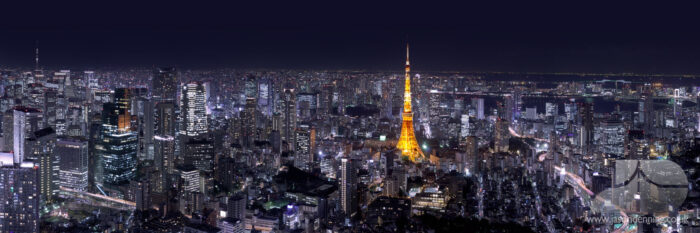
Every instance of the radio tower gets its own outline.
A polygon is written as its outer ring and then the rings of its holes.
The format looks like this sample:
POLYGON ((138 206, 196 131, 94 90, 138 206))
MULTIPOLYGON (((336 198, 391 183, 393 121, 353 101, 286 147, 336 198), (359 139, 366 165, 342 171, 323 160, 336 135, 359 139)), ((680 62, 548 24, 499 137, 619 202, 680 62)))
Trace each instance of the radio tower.
POLYGON ((38 41, 36 41, 35 52, 35 71, 39 71, 39 52, 38 41))
POLYGON ((402 117, 402 128, 400 137, 396 147, 401 150, 402 155, 407 157, 412 162, 420 162, 425 157, 418 144, 415 135, 413 125, 413 116, 411 102, 410 70, 409 53, 409 47, 407 43, 406 53, 405 76, 404 105, 402 117))

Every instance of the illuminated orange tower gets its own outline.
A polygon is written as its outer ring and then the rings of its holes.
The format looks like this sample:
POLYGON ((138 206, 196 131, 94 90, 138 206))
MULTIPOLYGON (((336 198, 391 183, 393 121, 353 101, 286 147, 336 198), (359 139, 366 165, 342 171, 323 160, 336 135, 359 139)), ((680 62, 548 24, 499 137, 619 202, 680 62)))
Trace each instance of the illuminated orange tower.
POLYGON ((405 71, 405 81, 404 100, 402 127, 400 137, 396 147, 401 150, 402 155, 408 157, 409 160, 413 162, 419 162, 425 157, 419 146, 416 139, 413 126, 413 116, 411 102, 410 68, 409 57, 409 48, 407 44, 405 71))

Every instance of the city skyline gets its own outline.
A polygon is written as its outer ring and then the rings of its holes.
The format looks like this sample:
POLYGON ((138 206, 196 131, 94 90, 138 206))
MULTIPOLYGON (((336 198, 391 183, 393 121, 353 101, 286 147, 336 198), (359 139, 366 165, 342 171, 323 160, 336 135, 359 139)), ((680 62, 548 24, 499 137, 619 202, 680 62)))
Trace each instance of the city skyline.
POLYGON ((0 232, 251 233, 340 233, 547 232, 595 233, 700 232, 700 97, 700 67, 700 31, 695 31, 695 7, 666 4, 498 3, 426 3, 284 2, 162 3, 149 1, 137 4, 99 2, 79 3, 1 3, 0 26, 0 232))

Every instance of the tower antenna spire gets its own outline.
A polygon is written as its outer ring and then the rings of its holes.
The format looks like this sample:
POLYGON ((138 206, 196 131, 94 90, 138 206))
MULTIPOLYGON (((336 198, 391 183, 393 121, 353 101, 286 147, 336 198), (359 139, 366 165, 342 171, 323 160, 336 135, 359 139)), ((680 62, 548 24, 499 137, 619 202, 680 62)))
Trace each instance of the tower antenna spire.
POLYGON ((35 71, 38 71, 39 69, 39 42, 40 41, 36 40, 35 45, 35 71))
POLYGON ((409 43, 407 43, 406 46, 406 63, 408 66, 409 62, 409 43))

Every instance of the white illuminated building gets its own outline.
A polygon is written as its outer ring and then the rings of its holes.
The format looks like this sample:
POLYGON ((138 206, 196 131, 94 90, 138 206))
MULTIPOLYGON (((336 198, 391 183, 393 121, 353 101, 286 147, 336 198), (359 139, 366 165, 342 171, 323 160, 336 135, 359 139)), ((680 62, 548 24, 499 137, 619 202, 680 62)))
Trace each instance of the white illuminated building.
POLYGON ((189 136, 199 136, 207 133, 208 123, 206 112, 206 93, 204 85, 198 82, 191 82, 182 87, 182 97, 181 102, 184 125, 181 134, 189 136))

